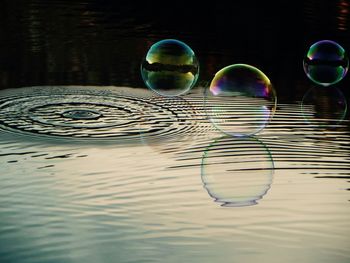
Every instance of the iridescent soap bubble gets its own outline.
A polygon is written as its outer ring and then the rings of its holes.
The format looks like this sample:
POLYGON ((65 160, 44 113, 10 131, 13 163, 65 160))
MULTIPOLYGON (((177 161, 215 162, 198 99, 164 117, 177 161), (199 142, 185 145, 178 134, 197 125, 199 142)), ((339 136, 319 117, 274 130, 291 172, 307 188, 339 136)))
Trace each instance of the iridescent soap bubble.
POLYGON ((205 109, 209 119, 217 129, 227 134, 239 137, 253 135, 261 131, 270 121, 275 111, 276 107, 277 99, 275 91, 268 77, 260 70, 250 65, 242 64, 235 64, 226 67, 217 72, 211 82, 209 89, 206 89, 205 96, 205 109))
POLYGON ((148 51, 141 65, 141 73, 144 83, 153 91, 163 96, 179 96, 189 91, 195 84, 199 75, 199 64, 196 56, 193 50, 187 45, 179 40, 171 39, 165 39, 153 44, 148 51))
POLYGON ((342 80, 345 76, 348 70, 349 61, 344 48, 337 43, 333 41, 329 40, 323 40, 315 43, 310 47, 303 61, 304 70, 309 79, 318 85, 327 86, 334 84, 342 80))
POLYGON ((231 207, 255 205, 267 192, 270 188, 272 183, 274 171, 274 164, 271 154, 266 145, 256 138, 248 137, 238 138, 226 136, 216 140, 208 146, 203 155, 201 169, 201 177, 205 188, 211 197, 222 206, 231 207))
POLYGON ((304 118, 307 123, 314 126, 321 127, 333 127, 341 123, 344 119, 346 115, 347 111, 347 104, 346 99, 344 95, 339 88, 333 86, 331 87, 323 87, 317 86, 309 89, 304 95, 301 104, 301 110, 304 118))

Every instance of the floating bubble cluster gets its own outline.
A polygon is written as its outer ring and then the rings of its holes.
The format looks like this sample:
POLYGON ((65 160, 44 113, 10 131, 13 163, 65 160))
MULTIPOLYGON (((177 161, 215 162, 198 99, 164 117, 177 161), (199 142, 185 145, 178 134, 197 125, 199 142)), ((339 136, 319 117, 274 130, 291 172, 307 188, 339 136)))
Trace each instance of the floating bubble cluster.
POLYGON ((144 81, 148 88, 160 95, 165 96, 179 96, 189 91, 195 84, 199 75, 199 64, 196 56, 193 50, 189 46, 182 42, 174 39, 165 39, 153 44, 146 55, 141 65, 141 74, 144 81))
POLYGON ((309 79, 315 83, 319 85, 326 86, 332 85, 342 80, 345 76, 348 70, 349 62, 344 48, 337 43, 333 41, 329 40, 323 40, 315 43, 308 50, 303 62, 304 70, 309 79))
POLYGON ((209 119, 217 129, 227 134, 235 136, 246 136, 253 135, 261 131, 270 121, 275 111, 277 100, 275 91, 268 77, 260 70, 252 66, 244 64, 234 64, 226 67, 217 72, 212 80, 209 88, 205 93, 205 108, 209 119))

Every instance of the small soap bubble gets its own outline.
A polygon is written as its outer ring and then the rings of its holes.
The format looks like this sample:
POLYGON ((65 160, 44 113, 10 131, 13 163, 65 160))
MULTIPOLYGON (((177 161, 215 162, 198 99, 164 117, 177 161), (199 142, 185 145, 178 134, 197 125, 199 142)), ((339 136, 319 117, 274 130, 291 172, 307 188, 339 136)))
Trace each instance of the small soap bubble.
POLYGON ((337 43, 333 41, 329 40, 323 40, 315 43, 310 47, 303 61, 304 70, 308 78, 318 85, 327 86, 332 85, 342 80, 345 76, 348 70, 349 62, 344 48, 337 43))
POLYGON ((225 67, 216 73, 209 87, 205 93, 205 108, 208 118, 218 130, 229 135, 240 137, 254 135, 261 131, 270 121, 276 109, 277 99, 275 91, 268 77, 260 70, 250 65, 244 64, 235 64, 225 67))
POLYGON ((165 96, 178 96, 187 93, 195 84, 199 75, 199 64, 196 56, 193 50, 186 44, 178 40, 172 39, 165 39, 153 44, 148 51, 141 65, 141 74, 144 82, 148 88, 160 95, 165 96))

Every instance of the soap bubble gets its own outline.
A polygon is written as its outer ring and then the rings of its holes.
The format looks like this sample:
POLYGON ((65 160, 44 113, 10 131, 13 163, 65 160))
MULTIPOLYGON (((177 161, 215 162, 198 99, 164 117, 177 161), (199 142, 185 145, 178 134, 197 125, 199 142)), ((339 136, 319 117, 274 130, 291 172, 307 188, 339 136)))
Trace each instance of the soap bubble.
POLYGON ((193 50, 187 45, 179 40, 171 39, 165 39, 153 44, 150 48, 141 65, 141 74, 144 81, 148 88, 162 96, 179 96, 189 91, 195 84, 199 75, 199 63, 193 50))
POLYGON ((261 131, 270 121, 276 109, 277 97, 272 85, 267 76, 260 70, 252 66, 244 64, 234 64, 226 67, 217 72, 211 82, 209 89, 206 89, 205 96, 205 109, 209 119, 217 129, 227 134, 239 137, 253 135, 261 131))
POLYGON ((272 183, 274 170, 274 165, 271 154, 267 147, 260 140, 250 137, 238 138, 225 136, 216 140, 211 144, 207 148, 203 155, 201 169, 201 176, 203 184, 209 195, 222 205, 231 207, 238 206, 246 206, 255 205, 267 192, 270 188, 272 183))
POLYGON ((308 124, 320 127, 331 127, 339 124, 345 118, 347 111, 347 104, 346 99, 344 95, 339 88, 333 86, 331 87, 313 87, 308 90, 303 97, 301 105, 301 109, 303 116, 305 120, 308 124))
POLYGON ((303 64, 304 70, 309 79, 318 85, 327 86, 334 84, 342 80, 345 76, 347 72, 349 63, 348 58, 344 49, 344 48, 337 43, 333 41, 329 40, 323 40, 313 44, 309 49, 304 59, 303 64))

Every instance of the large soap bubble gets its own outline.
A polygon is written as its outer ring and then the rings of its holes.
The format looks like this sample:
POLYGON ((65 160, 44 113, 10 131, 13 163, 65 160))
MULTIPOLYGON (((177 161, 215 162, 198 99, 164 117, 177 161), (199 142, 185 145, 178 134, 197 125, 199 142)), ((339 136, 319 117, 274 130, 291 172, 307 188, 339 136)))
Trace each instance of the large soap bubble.
POLYGON ((275 91, 268 77, 260 70, 252 66, 244 64, 234 64, 226 67, 217 72, 211 82, 209 89, 206 89, 205 96, 205 108, 209 119, 217 129, 229 135, 238 136, 249 136, 257 133, 264 129, 271 119, 275 111, 277 100, 275 91))

